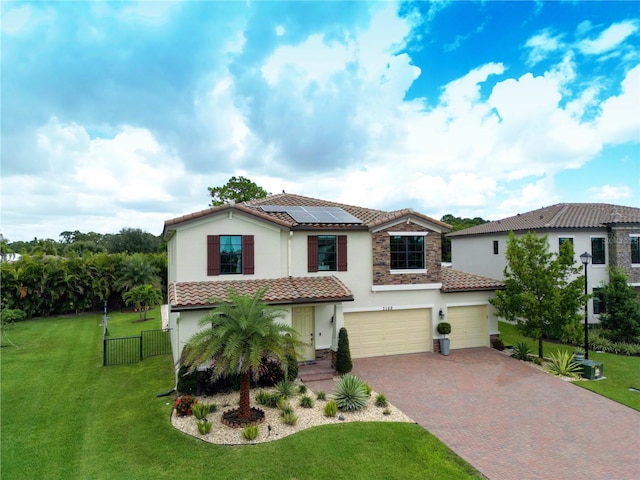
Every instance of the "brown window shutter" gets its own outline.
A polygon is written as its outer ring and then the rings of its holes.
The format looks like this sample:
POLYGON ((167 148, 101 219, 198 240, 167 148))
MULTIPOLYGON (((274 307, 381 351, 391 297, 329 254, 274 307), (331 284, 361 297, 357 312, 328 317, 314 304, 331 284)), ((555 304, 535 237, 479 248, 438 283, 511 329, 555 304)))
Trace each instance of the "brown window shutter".
POLYGON ((309 235, 308 238, 308 272, 318 272, 318 236, 309 235))
POLYGON ((338 254, 337 259, 338 263, 337 268, 338 271, 347 271, 347 235, 339 235, 337 238, 337 242, 338 254))
POLYGON ((220 275, 220 241, 218 235, 207 235, 207 275, 211 276, 220 275))
POLYGON ((254 235, 244 235, 242 238, 242 252, 243 274, 250 275, 254 274, 254 235))

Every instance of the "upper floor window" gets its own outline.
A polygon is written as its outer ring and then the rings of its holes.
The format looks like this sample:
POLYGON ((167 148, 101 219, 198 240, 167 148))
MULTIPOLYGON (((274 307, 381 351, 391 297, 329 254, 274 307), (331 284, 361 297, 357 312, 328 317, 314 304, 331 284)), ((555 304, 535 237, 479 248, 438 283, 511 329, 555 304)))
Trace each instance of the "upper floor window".
POLYGON ((327 271, 347 271, 347 235, 308 235, 308 272, 327 271))
POLYGON ((595 265, 599 264, 601 265, 606 263, 605 254, 605 237, 591 237, 591 247, 592 263, 595 265))
POLYGON ((572 245, 574 244, 574 240, 573 237, 559 237, 559 241, 558 244, 559 246, 566 241, 569 241, 572 245))
POLYGON ((390 264, 391 270, 406 270, 425 269, 425 250, 424 235, 390 235, 390 264))
POLYGON ((209 235, 207 238, 207 275, 254 274, 254 239, 253 235, 209 235))
POLYGON ((493 252, 496 256, 499 252, 499 245, 498 240, 494 240, 493 243, 493 252))
POLYGON ((631 264, 640 264, 640 235, 634 235, 630 237, 631 247, 631 264))

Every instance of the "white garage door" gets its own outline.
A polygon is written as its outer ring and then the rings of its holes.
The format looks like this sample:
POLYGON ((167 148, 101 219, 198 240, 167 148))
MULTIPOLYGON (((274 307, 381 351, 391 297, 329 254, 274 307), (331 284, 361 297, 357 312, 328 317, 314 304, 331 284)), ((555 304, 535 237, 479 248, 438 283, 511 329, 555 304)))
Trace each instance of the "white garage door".
POLYGON ((451 340, 450 347, 452 349, 467 348, 485 346, 489 346, 487 307, 486 305, 477 306, 449 307, 447 312, 448 320, 451 325, 451 333, 449 336, 451 340))
POLYGON ((361 312, 344 313, 345 326, 348 333, 350 349, 352 358, 360 358, 377 356, 424 352, 432 350, 431 325, 431 309, 408 309, 404 310, 361 312))

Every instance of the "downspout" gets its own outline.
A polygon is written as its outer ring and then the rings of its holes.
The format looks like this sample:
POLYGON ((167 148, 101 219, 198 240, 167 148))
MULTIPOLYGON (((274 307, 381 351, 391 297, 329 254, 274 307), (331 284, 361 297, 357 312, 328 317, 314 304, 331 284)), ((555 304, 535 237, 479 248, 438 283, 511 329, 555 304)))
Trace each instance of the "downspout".
POLYGON ((292 243, 293 231, 289 231, 288 246, 288 276, 291 277, 292 275, 292 269, 291 265, 292 259, 292 243))

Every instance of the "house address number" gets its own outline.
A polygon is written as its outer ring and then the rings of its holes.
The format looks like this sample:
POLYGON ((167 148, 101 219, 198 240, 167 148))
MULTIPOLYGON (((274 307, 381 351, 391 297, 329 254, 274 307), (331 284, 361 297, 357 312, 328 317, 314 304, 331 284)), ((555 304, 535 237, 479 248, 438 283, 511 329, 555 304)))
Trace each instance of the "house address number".
POLYGON ((382 309, 384 311, 389 311, 393 310, 393 306, 383 306, 382 309))

